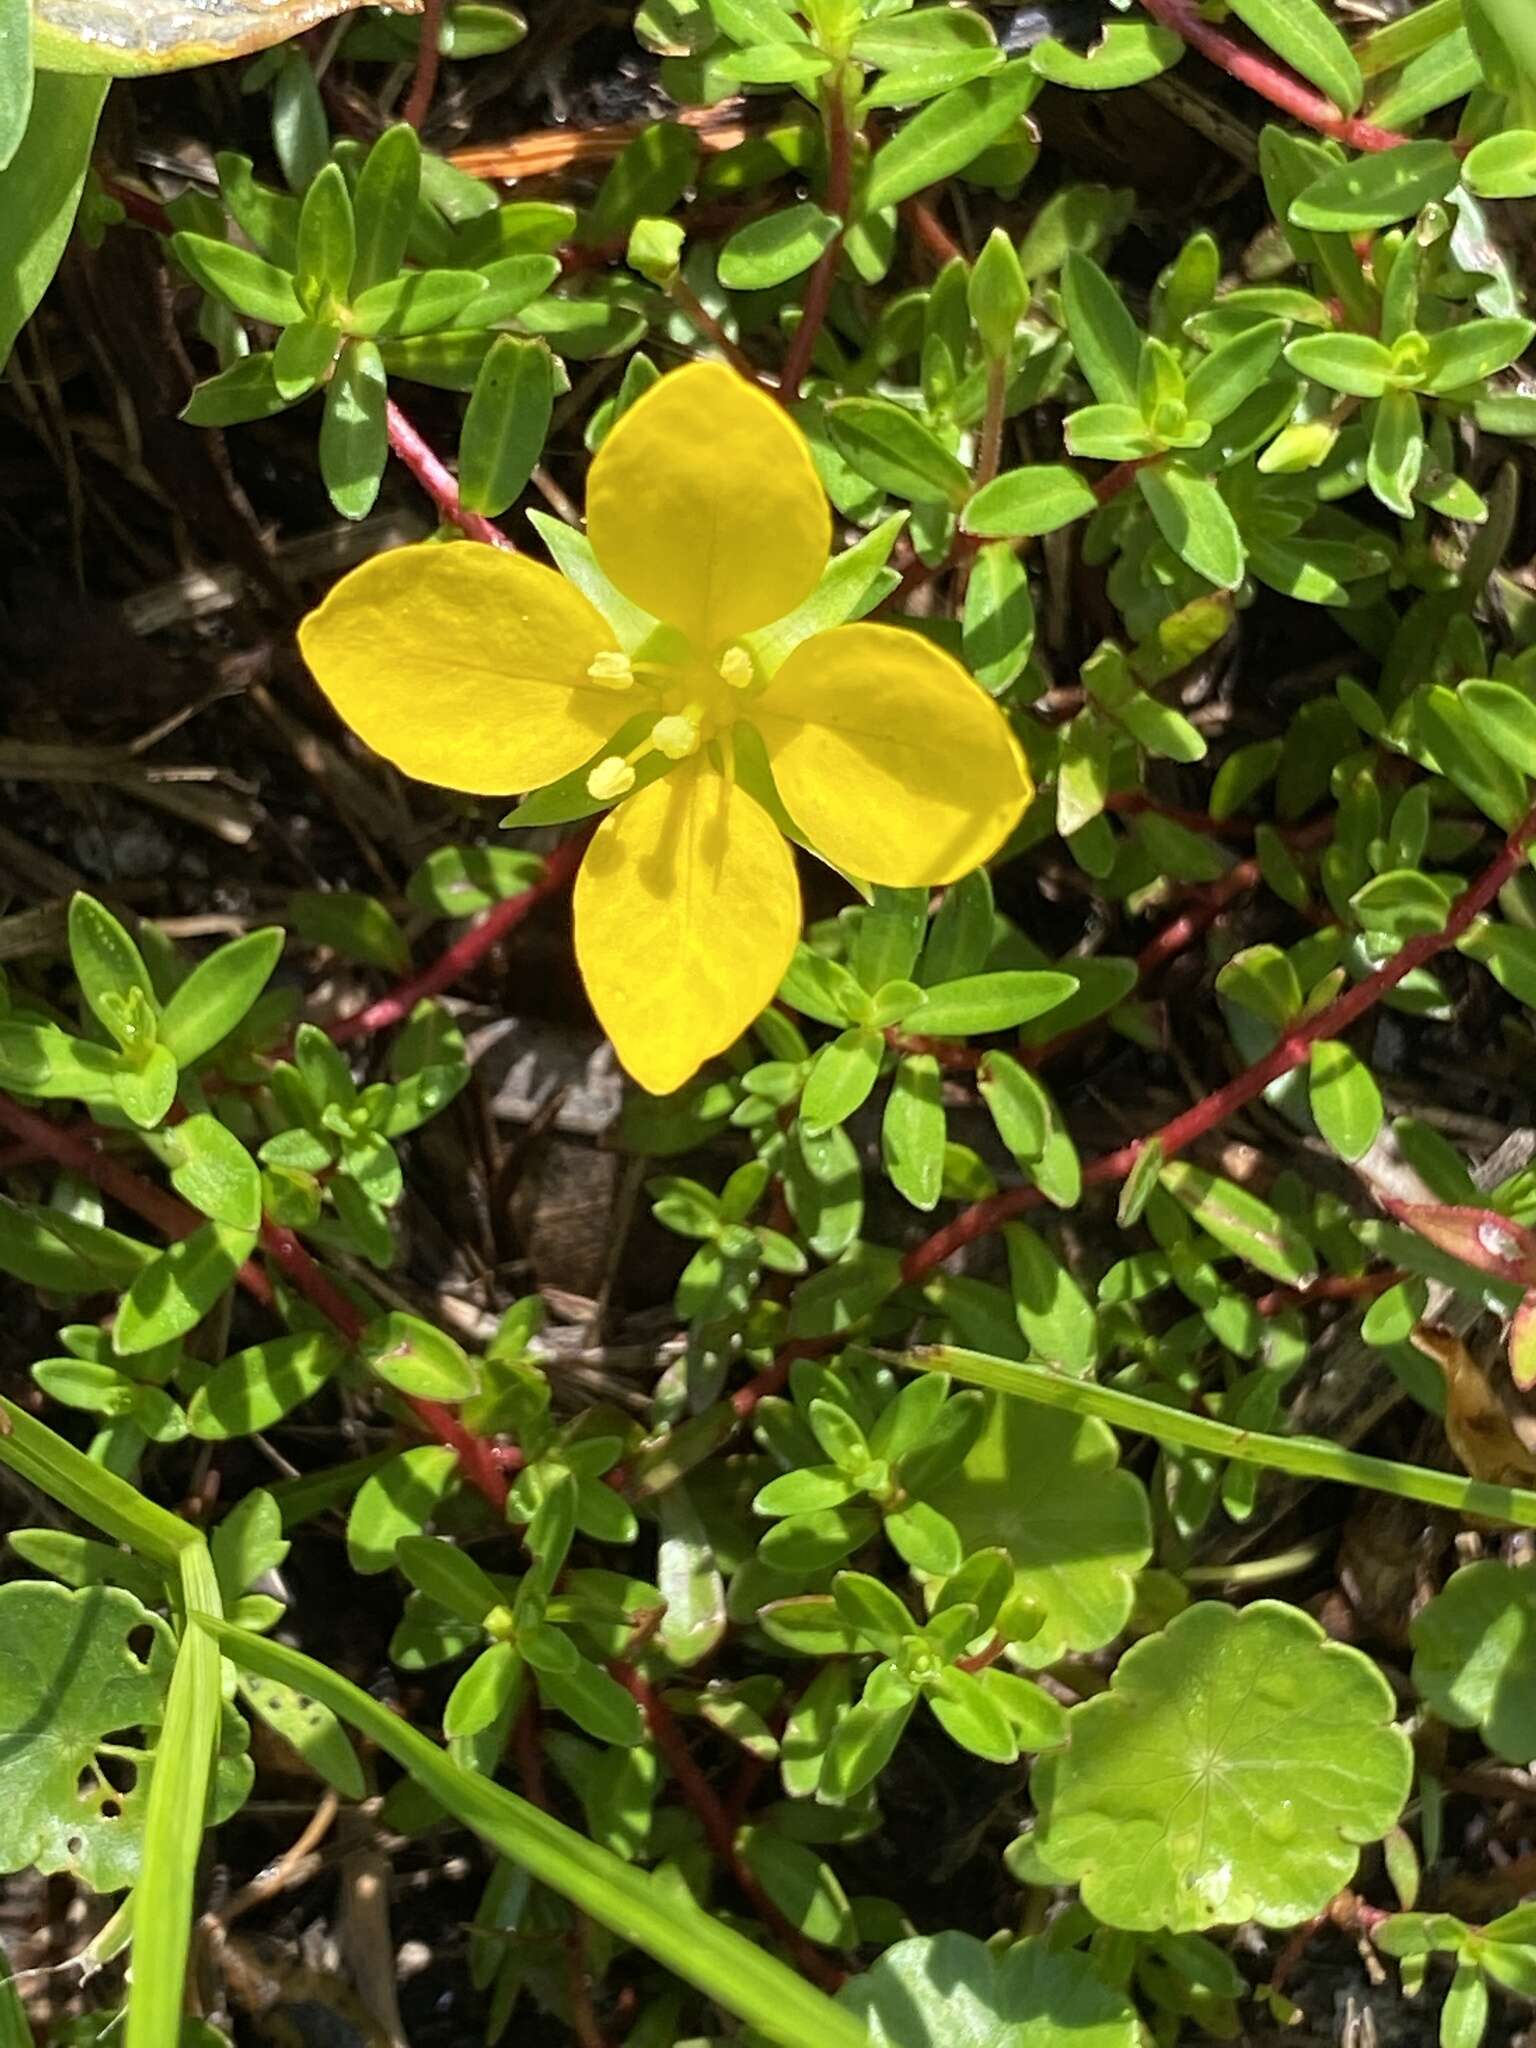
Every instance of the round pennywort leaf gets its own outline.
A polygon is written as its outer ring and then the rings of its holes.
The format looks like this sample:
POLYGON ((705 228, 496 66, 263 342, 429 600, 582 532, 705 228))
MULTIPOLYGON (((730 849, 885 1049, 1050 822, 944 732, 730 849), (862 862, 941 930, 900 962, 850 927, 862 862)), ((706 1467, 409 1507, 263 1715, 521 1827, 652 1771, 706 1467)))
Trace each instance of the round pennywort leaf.
POLYGON ((1278 1602, 1260 1601, 1239 1612, 1215 1602, 1200 1603, 1126 1653, 1107 1692, 1071 1711, 1067 1749, 1041 1759, 1032 1777, 1042 1821, 1035 1844, 1050 1869, 1080 1884, 1085 1904, 1102 1922, 1127 1929, 1187 1931, 1253 1919, 1273 1928, 1293 1925, 1320 1911, 1354 1873, 1360 1844, 1379 1838, 1395 1823, 1409 1792, 1412 1765, 1408 1738, 1392 1724, 1393 1698, 1385 1679, 1363 1654, 1325 1639, 1321 1628, 1301 1611, 1278 1602))

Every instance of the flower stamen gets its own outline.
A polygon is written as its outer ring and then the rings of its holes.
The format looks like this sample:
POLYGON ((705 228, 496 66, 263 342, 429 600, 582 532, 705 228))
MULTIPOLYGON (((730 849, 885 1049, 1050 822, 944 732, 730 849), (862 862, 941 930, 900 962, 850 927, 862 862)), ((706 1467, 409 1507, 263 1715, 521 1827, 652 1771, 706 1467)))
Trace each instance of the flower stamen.
POLYGON ((691 703, 681 713, 665 716, 657 720, 646 737, 625 756, 611 755, 603 758, 588 774, 587 791, 597 801, 612 801, 625 795, 635 786, 635 764, 653 752, 658 752, 674 763, 686 759, 698 750, 702 735, 703 706, 691 703))
POLYGON ((739 690, 749 687, 753 681, 755 672, 751 655, 745 647, 734 645, 725 650, 719 661, 717 671, 722 680, 731 688, 739 690))
POLYGON ((587 679, 604 687, 627 690, 636 680, 635 668, 628 654, 620 650, 605 650, 597 655, 586 670, 587 679))
POLYGON ((603 759, 589 772, 586 785, 589 795, 601 802, 612 801, 628 793, 636 779, 633 766, 623 756, 611 755, 603 759))
POLYGON ((701 735, 702 706, 690 704, 682 713, 663 717, 653 726, 647 746, 660 752, 673 761, 681 761, 697 751, 701 735))

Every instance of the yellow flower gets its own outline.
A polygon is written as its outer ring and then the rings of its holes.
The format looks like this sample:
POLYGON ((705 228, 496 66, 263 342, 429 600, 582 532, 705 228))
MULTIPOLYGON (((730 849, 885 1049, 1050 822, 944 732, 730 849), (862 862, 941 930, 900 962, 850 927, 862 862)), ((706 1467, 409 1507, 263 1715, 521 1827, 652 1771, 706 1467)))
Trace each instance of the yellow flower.
POLYGON ((1011 833, 1031 792, 1023 757, 1002 714, 956 660, 910 629, 856 622, 810 633, 778 660, 788 635, 760 634, 802 606, 827 570, 831 519, 803 436, 775 402, 725 366, 698 362, 661 378, 613 427, 590 468, 586 526, 599 577, 589 578, 614 622, 559 572, 490 546, 424 544, 384 553, 345 577, 300 629, 304 657, 339 713, 374 750, 421 780, 483 795, 532 790, 583 770, 590 802, 617 801, 596 833, 575 883, 576 950, 590 998, 625 1067, 649 1091, 670 1092, 736 1039, 776 994, 802 924, 798 883, 785 829, 849 875, 891 887, 947 883, 983 863, 1011 833))

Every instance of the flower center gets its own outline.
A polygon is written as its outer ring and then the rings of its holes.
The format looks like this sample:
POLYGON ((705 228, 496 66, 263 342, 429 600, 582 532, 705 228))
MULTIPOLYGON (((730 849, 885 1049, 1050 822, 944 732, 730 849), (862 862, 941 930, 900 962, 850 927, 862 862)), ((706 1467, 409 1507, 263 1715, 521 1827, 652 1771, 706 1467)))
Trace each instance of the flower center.
POLYGON ((635 660, 619 652, 600 653, 587 670, 589 680, 620 691, 641 683, 653 690, 659 715, 644 738, 626 754, 608 754, 587 774, 588 793, 599 801, 615 801, 635 786, 637 763, 656 753, 675 763, 690 757, 710 740, 729 729, 741 716, 745 697, 757 679, 756 666, 747 648, 730 644, 711 662, 689 651, 673 661, 635 660))

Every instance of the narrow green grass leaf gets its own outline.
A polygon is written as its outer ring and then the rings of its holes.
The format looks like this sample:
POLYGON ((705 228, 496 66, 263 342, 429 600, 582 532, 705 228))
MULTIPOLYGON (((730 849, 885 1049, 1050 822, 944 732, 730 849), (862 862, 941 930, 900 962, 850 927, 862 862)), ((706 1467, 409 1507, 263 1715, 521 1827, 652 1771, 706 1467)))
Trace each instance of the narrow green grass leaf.
MULTIPOLYGON (((243 1669, 285 1683, 324 1704, 395 1759, 439 1805, 580 1910, 637 1946, 782 2048, 869 2048, 864 2028, 781 1962, 656 1881, 509 1791, 461 1767, 432 1742, 347 1680, 299 1652, 211 1617, 202 1622, 208 1636, 243 1669)), ((151 2042, 130 2040, 130 2048, 151 2048, 151 2042)))

